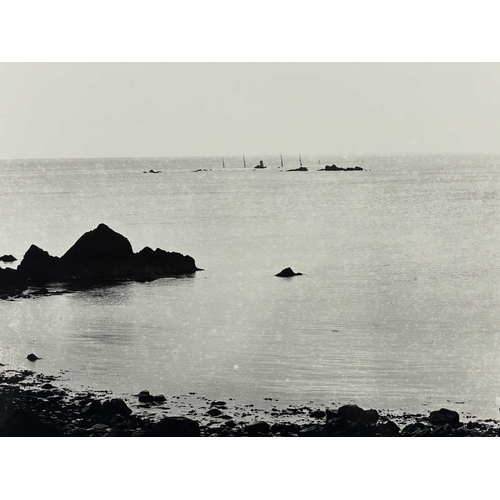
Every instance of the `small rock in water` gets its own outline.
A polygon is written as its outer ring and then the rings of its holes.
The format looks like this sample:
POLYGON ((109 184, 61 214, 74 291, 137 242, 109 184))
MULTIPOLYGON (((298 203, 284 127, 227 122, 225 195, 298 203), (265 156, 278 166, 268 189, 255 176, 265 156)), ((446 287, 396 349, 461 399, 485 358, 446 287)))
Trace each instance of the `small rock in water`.
POLYGON ((226 402, 224 401, 215 401, 211 403, 211 406, 220 407, 226 406, 226 402))
POLYGON ((154 396, 153 396, 146 390, 142 390, 144 391, 140 391, 137 395, 140 403, 150 403, 154 401, 154 396))
POLYGON ((165 396, 160 394, 153 397, 154 401, 155 402, 159 403, 167 401, 165 396))
POLYGON ((207 413, 208 415, 213 416, 217 416, 222 415, 222 411, 216 408, 213 408, 207 411, 207 413))
POLYGON ((27 357, 28 360, 32 362, 37 361, 35 360, 42 359, 40 358, 34 354, 32 353, 30 353, 27 357))
POLYGON ((14 256, 9 254, 10 255, 4 255, 0 257, 0 261, 7 262, 13 262, 17 260, 14 256))
POLYGON ((301 273, 296 273, 289 267, 282 270, 282 271, 275 275, 275 276, 280 277, 288 277, 299 276, 303 274, 301 273))

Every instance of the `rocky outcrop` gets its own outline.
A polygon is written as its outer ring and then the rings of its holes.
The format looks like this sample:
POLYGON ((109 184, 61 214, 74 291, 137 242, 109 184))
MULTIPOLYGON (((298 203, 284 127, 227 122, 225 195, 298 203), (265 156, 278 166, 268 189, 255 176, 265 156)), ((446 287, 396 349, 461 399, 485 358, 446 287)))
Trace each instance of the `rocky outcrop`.
POLYGON ((364 171, 364 169, 358 166, 354 167, 346 167, 348 168, 337 167, 334 163, 330 166, 326 165, 324 169, 319 169, 319 171, 364 171))
POLYGON ((287 277, 300 276, 303 274, 301 273, 296 273, 289 267, 282 270, 282 271, 275 275, 275 276, 280 277, 287 277))
POLYGON ((29 280, 36 283, 44 283, 56 280, 62 276, 62 273, 59 258, 52 256, 47 252, 35 245, 31 245, 17 269, 18 275, 25 281, 29 280))
POLYGON ((287 170, 287 172, 305 172, 309 170, 305 167, 298 167, 300 168, 292 169, 287 170))
POLYGON ((135 254, 127 238, 116 232, 104 224, 100 224, 97 228, 82 235, 70 249, 60 258, 52 256, 34 244, 29 248, 17 270, 0 269, 0 288, 4 285, 12 288, 15 285, 44 284, 52 282, 62 282, 67 283, 78 281, 94 283, 131 280, 138 281, 151 281, 162 277, 196 273, 199 269, 192 257, 159 249, 154 251, 148 247, 135 254))

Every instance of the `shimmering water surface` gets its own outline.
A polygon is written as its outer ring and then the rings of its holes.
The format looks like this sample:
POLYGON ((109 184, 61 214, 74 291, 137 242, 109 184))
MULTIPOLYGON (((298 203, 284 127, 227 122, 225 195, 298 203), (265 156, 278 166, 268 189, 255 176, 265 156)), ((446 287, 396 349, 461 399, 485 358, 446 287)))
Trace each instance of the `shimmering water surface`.
MULTIPOLYGON (((35 369, 48 374, 64 370, 67 383, 78 389, 83 385, 127 395, 145 388, 155 393, 184 394, 192 390, 204 396, 257 404, 270 396, 286 403, 355 402, 363 406, 420 411, 444 406, 484 417, 498 417, 500 390, 499 280, 500 274, 500 158, 494 156, 330 157, 302 156, 310 172, 279 172, 279 157, 263 158, 270 168, 255 172, 252 167, 260 158, 247 157, 248 168, 244 170, 241 158, 229 157, 223 170, 219 158, 124 159, 0 161, 0 254, 11 253, 20 259, 32 242, 55 255, 62 255, 80 235, 102 222, 129 238, 136 252, 146 245, 189 254, 203 270, 192 277, 163 279, 148 283, 127 283, 52 297, 0 302, 0 361, 11 367, 34 367, 25 358, 30 351, 41 357, 35 369), (367 172, 318 172, 319 161, 345 166, 363 166, 367 172), (288 265, 305 275, 287 280, 272 276, 288 265), (160 175, 142 173, 151 168, 162 170, 160 175), (193 173, 199 168, 213 171, 193 173)), ((285 157, 285 167, 298 167, 295 157, 285 157)))

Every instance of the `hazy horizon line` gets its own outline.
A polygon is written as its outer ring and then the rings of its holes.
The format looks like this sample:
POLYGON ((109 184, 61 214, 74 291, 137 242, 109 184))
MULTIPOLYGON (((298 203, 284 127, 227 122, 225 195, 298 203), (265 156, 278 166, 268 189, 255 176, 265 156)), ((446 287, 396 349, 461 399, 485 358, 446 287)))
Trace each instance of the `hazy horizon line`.
POLYGON ((343 157, 350 156, 408 156, 451 156, 455 155, 460 156, 500 156, 500 152, 490 153, 464 152, 421 152, 417 153, 413 152, 403 153, 404 152, 376 153, 328 153, 318 152, 314 153, 310 152, 300 153, 261 153, 221 154, 217 155, 213 154, 208 155, 190 155, 186 154, 182 155, 158 156, 84 156, 52 157, 35 157, 13 158, 0 158, 0 161, 25 161, 48 160, 73 160, 96 159, 158 159, 181 158, 221 158, 242 157, 243 155, 250 157, 289 156, 318 156, 322 155, 327 156, 339 156, 343 157))

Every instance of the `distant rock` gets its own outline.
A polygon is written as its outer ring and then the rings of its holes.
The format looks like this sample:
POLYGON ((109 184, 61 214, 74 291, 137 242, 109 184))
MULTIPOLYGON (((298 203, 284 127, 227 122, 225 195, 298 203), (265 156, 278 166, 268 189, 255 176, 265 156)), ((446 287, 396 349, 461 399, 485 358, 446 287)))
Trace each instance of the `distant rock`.
POLYGON ((354 167, 348 167, 346 168, 338 167, 334 164, 330 165, 326 165, 323 169, 319 169, 319 171, 364 171, 364 169, 358 166, 354 167))
POLYGON ((300 168, 292 169, 288 169, 287 172, 304 172, 309 170, 305 167, 298 167, 300 168))
POLYGON ((160 170, 156 171, 152 169, 148 170, 150 171, 145 171, 142 173, 148 173, 157 174, 163 172, 161 171, 160 170))
POLYGON ((275 275, 275 276, 280 277, 287 277, 300 276, 303 274, 301 273, 296 273, 289 267, 282 270, 282 271, 275 275))
POLYGON ((264 169, 268 167, 264 165, 263 160, 260 160, 259 164, 254 167, 254 169, 264 169))
POLYGON ((28 360, 32 362, 34 362, 39 359, 42 359, 40 358, 34 354, 32 353, 30 353, 27 357, 28 360))
POLYGON ((0 261, 10 263, 8 262, 13 262, 18 260, 14 257, 15 256, 8 254, 10 255, 4 255, 0 257, 0 261))

